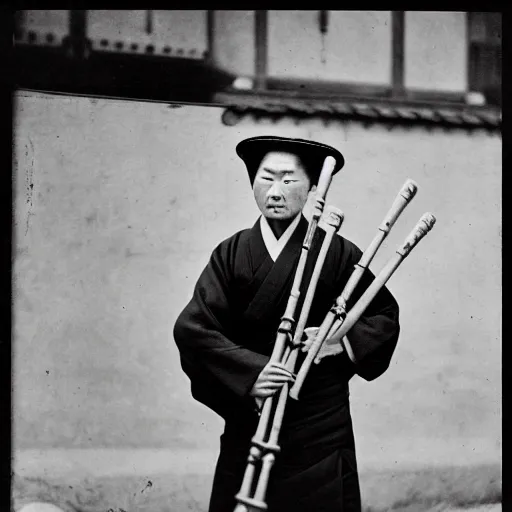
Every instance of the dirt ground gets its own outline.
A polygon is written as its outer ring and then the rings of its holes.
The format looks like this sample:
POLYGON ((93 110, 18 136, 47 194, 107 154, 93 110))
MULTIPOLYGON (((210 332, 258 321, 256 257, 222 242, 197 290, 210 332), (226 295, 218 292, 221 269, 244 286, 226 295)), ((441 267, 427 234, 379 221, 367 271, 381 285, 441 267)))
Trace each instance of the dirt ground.
MULTIPOLYGON (((215 454, 192 451, 138 450, 48 450, 44 451, 26 450, 15 455, 14 462, 13 494, 14 512, 32 501, 43 501, 58 505, 66 512, 198 512, 207 510, 215 459, 215 454)), ((501 512, 502 482, 501 467, 495 464, 466 467, 439 467, 367 470, 361 472, 360 479, 364 512, 501 512)))
POLYGON ((449 507, 443 510, 443 512, 502 512, 502 504, 490 504, 488 505, 483 505, 475 507, 463 508, 457 508, 449 507))

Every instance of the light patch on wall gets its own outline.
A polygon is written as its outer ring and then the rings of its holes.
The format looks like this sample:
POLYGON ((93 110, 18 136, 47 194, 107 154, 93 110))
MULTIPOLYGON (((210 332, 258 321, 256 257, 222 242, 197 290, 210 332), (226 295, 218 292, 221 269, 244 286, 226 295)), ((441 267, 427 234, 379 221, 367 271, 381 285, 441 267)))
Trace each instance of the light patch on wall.
POLYGON ((319 22, 319 11, 272 11, 268 12, 268 74, 273 77, 285 77, 372 84, 389 84, 391 65, 391 13, 387 11, 329 11, 327 30, 325 34, 321 33, 319 22), (322 53, 325 59, 322 63, 322 53))
POLYGON ((405 87, 409 88, 426 89, 445 91, 464 92, 467 88, 467 47, 466 20, 467 12, 436 12, 406 11, 405 16, 405 45, 404 54, 405 87))
POLYGON ((172 54, 172 56, 195 57, 201 57, 207 49, 207 35, 206 10, 88 10, 88 37, 92 40, 93 48, 100 50, 113 50, 117 42, 122 42, 124 51, 145 51, 148 46, 153 46, 154 53, 172 54))
POLYGON ((27 32, 32 31, 39 37, 38 42, 40 42, 44 39, 47 43, 46 37, 49 33, 54 37, 53 44, 57 45, 62 43, 63 38, 69 34, 69 10, 28 10, 26 11, 18 11, 18 15, 22 17, 21 24, 22 28, 27 32))
POLYGON ((215 56, 216 64, 226 70, 238 75, 250 76, 254 76, 255 48, 254 37, 254 11, 215 10, 214 12, 215 40, 215 56))

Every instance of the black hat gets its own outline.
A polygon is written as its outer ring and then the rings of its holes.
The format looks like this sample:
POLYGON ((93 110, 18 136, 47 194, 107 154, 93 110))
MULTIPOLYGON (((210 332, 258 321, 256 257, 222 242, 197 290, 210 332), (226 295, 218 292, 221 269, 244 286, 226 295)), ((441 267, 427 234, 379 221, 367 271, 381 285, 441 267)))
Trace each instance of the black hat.
POLYGON ((310 177, 313 184, 317 184, 324 161, 327 156, 331 156, 335 159, 336 163, 333 174, 337 173, 344 165, 344 157, 339 151, 332 147, 324 144, 312 141, 301 139, 272 136, 259 136, 246 139, 240 142, 236 147, 236 152, 246 165, 250 180, 252 184, 260 164, 266 154, 272 151, 283 151, 298 155, 304 164, 307 172, 310 177))

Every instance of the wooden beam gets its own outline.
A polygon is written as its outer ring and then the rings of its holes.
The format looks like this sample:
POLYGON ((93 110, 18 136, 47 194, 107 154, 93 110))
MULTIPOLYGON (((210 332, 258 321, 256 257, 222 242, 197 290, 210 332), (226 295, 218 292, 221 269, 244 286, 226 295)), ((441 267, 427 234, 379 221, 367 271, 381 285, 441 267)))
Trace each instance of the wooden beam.
POLYGON ((405 11, 392 11, 392 21, 391 25, 392 31, 392 95, 395 97, 402 97, 404 94, 404 42, 405 38, 404 34, 405 20, 405 11))
POLYGON ((289 77, 285 78, 267 77, 266 82, 266 91, 293 93, 296 96, 329 96, 334 97, 348 94, 358 96, 391 97, 391 90, 388 85, 378 85, 362 83, 353 84, 336 81, 330 81, 289 77))
POLYGON ((312 81, 303 89, 297 89, 298 80, 268 78, 266 91, 240 91, 229 89, 216 93, 215 97, 219 103, 227 103, 230 99, 242 97, 271 98, 277 105, 281 101, 286 102, 292 100, 311 102, 331 103, 343 102, 403 106, 411 105, 418 107, 447 108, 455 108, 468 109, 464 93, 423 90, 406 91, 401 98, 392 97, 390 88, 385 86, 377 86, 370 84, 349 84, 334 82, 312 81))
POLYGON ((502 73, 501 24, 500 13, 474 12, 467 12, 467 91, 482 93, 488 103, 501 106, 502 98, 502 73))
POLYGON ((215 25, 215 10, 207 10, 207 60, 210 65, 215 66, 217 59, 217 51, 215 25))
POLYGON ((73 57, 78 58, 86 57, 88 48, 87 41, 87 10, 69 10, 69 49, 73 57))
POLYGON ((264 10, 256 10, 255 13, 255 88, 258 90, 263 90, 266 88, 268 49, 268 11, 264 10))

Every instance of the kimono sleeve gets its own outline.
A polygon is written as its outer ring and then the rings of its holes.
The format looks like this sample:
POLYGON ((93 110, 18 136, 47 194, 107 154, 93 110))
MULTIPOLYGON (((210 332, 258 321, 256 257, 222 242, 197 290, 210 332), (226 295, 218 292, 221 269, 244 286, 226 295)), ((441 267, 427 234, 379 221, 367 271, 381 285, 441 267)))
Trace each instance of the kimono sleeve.
POLYGON ((254 352, 233 340, 243 338, 243 333, 235 332, 234 309, 231 303, 233 298, 229 288, 234 284, 230 264, 233 248, 229 240, 219 245, 213 252, 208 264, 201 274, 195 287, 192 298, 177 319, 174 329, 174 338, 180 352, 182 368, 191 380, 192 392, 194 397, 225 417, 225 409, 250 399, 251 406, 255 403, 248 394, 261 371, 268 362, 268 357, 254 352))
MULTIPOLYGON (((389 366, 393 354, 397 344, 400 330, 399 319, 399 305, 387 287, 383 287, 351 330, 346 334, 355 357, 356 373, 366 380, 371 381, 383 374, 389 366)), ((348 305, 350 309, 374 280, 374 275, 370 270, 366 270, 357 287, 348 305)), ((350 259, 352 267, 358 262, 362 254, 360 249, 351 243, 350 259)))

